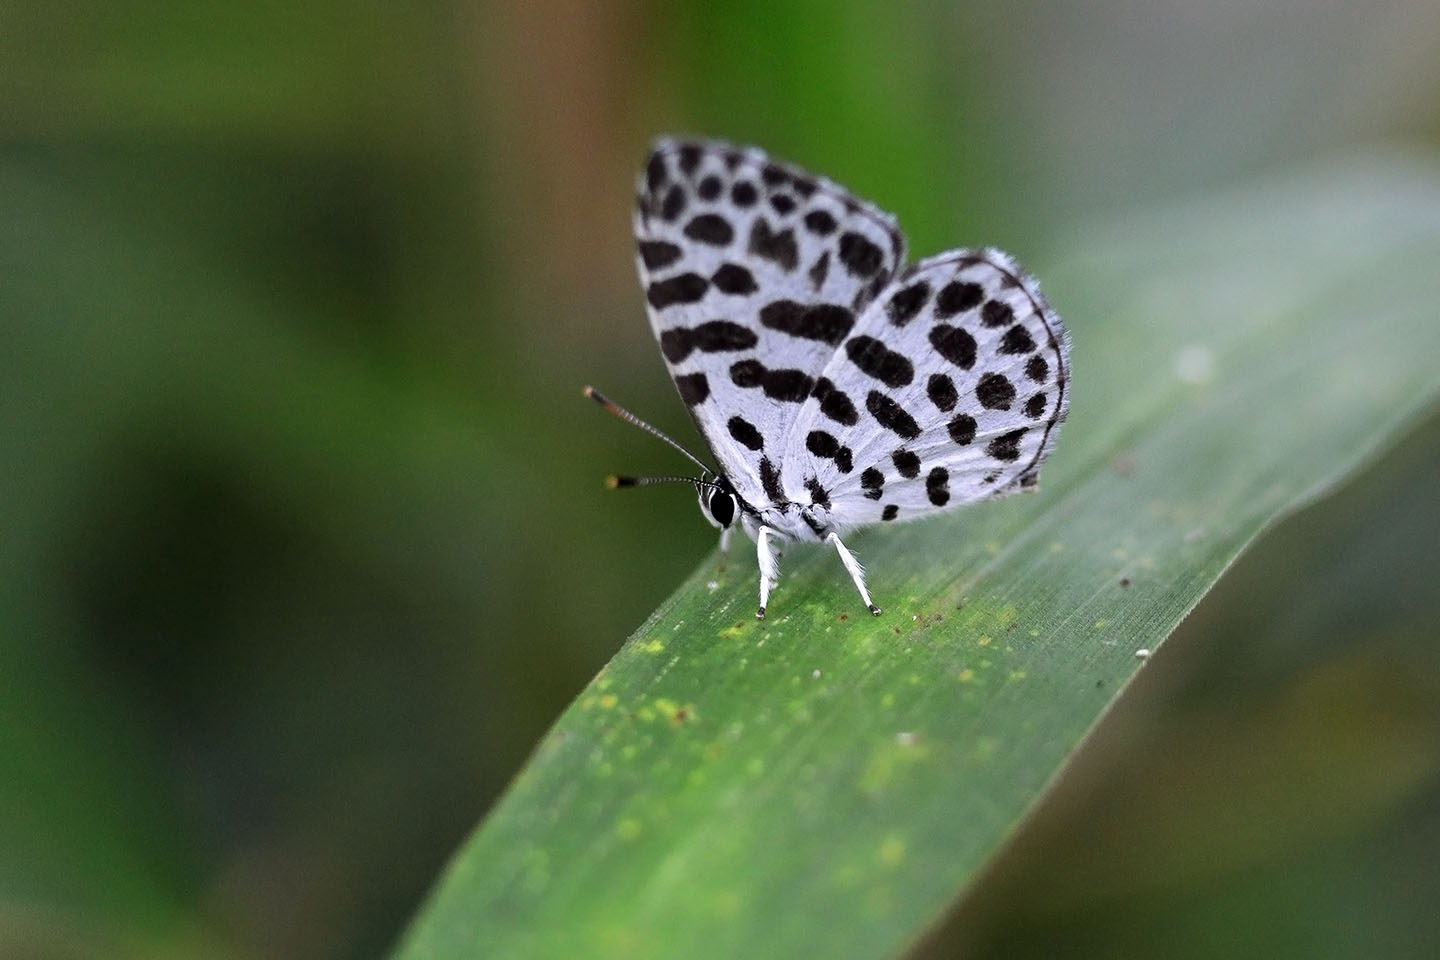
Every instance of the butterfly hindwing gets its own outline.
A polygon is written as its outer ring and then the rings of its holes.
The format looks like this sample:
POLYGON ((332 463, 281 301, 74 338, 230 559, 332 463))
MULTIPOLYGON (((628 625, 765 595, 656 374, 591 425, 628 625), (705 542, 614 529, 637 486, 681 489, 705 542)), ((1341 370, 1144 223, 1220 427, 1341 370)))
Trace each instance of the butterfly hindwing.
POLYGON ((830 385, 828 395, 808 399, 790 425, 780 486, 788 499, 827 504, 832 524, 843 529, 885 520, 906 520, 1033 485, 1041 461, 1051 449, 1068 404, 1068 346, 1064 329, 1033 283, 1006 254, 990 249, 955 251, 929 258, 905 270, 871 302, 817 379, 830 385))
POLYGON ((759 150, 709 142, 662 140, 656 144, 639 179, 634 223, 639 270, 651 324, 675 384, 724 473, 747 500, 758 505, 779 498, 791 424, 807 405, 836 412, 838 402, 824 371, 833 366, 837 350, 856 334, 860 319, 905 263, 905 241, 893 218, 830 181, 774 161, 759 150))

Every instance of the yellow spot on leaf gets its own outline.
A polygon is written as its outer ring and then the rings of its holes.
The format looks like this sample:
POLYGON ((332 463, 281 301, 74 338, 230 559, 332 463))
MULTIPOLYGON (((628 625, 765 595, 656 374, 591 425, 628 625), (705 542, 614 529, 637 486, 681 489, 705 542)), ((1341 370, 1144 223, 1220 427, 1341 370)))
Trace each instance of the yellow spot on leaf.
POLYGON ((975 673, 973 669, 967 667, 963 669, 958 673, 957 678, 961 683, 970 683, 974 681, 975 673))
POLYGON ((639 821, 634 819, 627 819, 619 822, 616 828, 616 832, 619 837, 624 840, 633 840, 639 836, 642 830, 642 827, 639 821))
POLYGON ((731 919, 738 915, 741 905, 741 897, 732 890, 723 890, 713 893, 710 903, 712 914, 719 919, 731 919))
POLYGON ((976 642, 980 646, 988 646, 993 642, 993 638, 988 635, 981 635, 976 642))
POLYGON ((599 703, 601 707, 608 710, 614 708, 618 702, 618 698, 612 694, 605 694, 599 698, 599 703))
POLYGON ((906 847, 904 840, 893 834, 884 839, 879 850, 879 861, 883 866, 891 868, 898 866, 905 859, 906 847))

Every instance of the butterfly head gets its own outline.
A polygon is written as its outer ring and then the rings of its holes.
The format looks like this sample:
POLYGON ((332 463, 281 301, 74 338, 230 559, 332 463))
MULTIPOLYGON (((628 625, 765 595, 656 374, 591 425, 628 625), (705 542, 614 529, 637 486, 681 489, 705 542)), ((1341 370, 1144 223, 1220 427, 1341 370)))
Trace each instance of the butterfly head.
POLYGON ((730 483, 721 476, 712 481, 705 477, 696 481, 698 500, 702 513, 711 525, 723 530, 731 526, 737 518, 739 501, 730 483))

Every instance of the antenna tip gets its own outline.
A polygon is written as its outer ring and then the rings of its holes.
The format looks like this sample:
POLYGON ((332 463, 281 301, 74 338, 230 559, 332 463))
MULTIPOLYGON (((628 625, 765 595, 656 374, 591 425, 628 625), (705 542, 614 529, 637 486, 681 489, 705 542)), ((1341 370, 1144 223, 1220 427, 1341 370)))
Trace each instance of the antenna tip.
POLYGON ((588 385, 583 388, 583 395, 588 398, 592 397, 594 391, 593 387, 588 385))
POLYGON ((609 489, 616 489, 624 487, 632 487, 640 484, 636 477, 611 475, 605 478, 605 486, 609 489))

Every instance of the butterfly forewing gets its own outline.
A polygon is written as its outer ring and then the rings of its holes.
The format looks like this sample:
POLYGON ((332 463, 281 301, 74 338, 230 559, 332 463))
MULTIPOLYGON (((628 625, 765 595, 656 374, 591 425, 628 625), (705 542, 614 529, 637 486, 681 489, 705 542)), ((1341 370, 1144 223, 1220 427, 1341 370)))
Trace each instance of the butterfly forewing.
POLYGON ((639 270, 652 326, 675 384, 726 476, 747 500, 758 505, 782 499, 782 471, 794 452, 785 446, 795 418, 806 407, 827 411, 854 426, 862 422, 864 407, 845 409, 825 371, 843 372, 834 360, 904 263, 906 243, 893 218, 827 180, 770 160, 763 152, 716 143, 666 140, 658 141, 640 176, 634 222, 639 270))
POLYGON ((929 258, 907 269, 876 297, 819 375, 832 386, 829 396, 808 399, 789 426, 781 484, 788 499, 827 504, 832 523, 842 529, 885 520, 907 520, 1032 485, 1042 459, 1049 452, 1068 403, 1068 349, 1063 328, 1034 285, 1006 255, 993 250, 959 250, 929 258))

